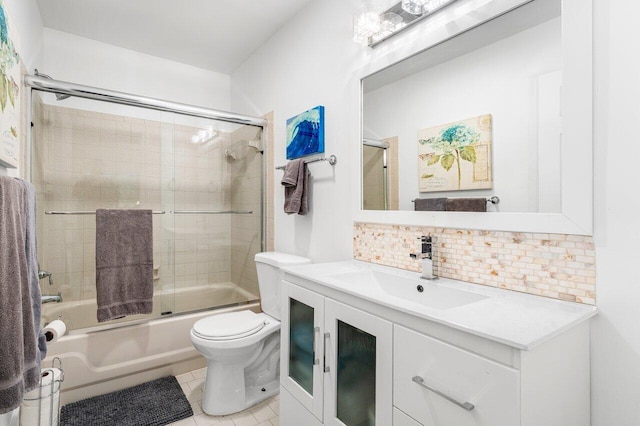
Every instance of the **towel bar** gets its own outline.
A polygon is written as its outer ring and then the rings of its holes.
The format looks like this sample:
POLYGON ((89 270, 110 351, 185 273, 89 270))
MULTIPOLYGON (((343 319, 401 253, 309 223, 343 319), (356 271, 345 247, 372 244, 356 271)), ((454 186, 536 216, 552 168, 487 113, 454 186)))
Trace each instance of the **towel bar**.
MULTIPOLYGON (((46 216, 47 215, 93 215, 97 213, 94 211, 45 211, 46 216)), ((154 211, 151 213, 156 214, 166 214, 166 211, 154 211)))
MULTIPOLYGON (((486 199, 486 202, 491 203, 495 205, 499 204, 500 202, 500 198, 497 196, 493 196, 491 197, 486 199)), ((415 202, 415 199, 414 199, 410 201, 413 202, 415 202)))
MULTIPOLYGON (((312 160, 305 160, 305 163, 310 163, 324 161, 328 161, 330 165, 334 166, 337 162, 337 157, 334 155, 330 155, 329 157, 310 159, 312 160)), ((279 166, 274 169, 278 170, 284 170, 286 166, 282 165, 284 166, 279 166)))
POLYGON ((253 214, 253 211, 246 211, 240 210, 236 211, 230 210, 231 211, 213 210, 175 210, 170 213, 177 214, 215 214, 213 215, 222 214, 235 214, 246 215, 253 214))

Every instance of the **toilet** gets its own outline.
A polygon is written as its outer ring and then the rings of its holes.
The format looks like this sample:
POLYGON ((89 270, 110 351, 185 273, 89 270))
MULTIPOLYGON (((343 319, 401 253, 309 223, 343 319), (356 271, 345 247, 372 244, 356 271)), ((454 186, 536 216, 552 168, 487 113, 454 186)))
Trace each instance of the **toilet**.
POLYGON ((309 259, 289 254, 274 252, 257 253, 255 257, 261 300, 262 313, 257 313, 247 310, 208 316, 196 322, 190 332, 190 338, 193 345, 207 360, 207 366, 202 403, 203 412, 212 415, 225 415, 241 411, 279 392, 280 332, 280 290, 283 273, 280 267, 299 265, 310 263, 309 259))

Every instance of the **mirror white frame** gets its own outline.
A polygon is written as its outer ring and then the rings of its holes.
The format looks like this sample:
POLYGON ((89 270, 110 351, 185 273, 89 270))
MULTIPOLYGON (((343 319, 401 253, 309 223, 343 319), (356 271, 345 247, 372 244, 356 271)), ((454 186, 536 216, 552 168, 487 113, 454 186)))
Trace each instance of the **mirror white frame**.
POLYGON ((415 225, 464 229, 592 235, 593 219, 593 182, 592 43, 592 0, 562 0, 562 91, 561 100, 563 108, 562 163, 561 179, 562 193, 562 213, 509 213, 495 212, 479 213, 457 212, 374 211, 362 210, 362 144, 353 142, 362 140, 362 79, 398 62, 527 3, 533 0, 460 0, 444 10, 404 33, 368 51, 363 59, 364 66, 357 70, 350 84, 350 97, 353 101, 351 107, 352 128, 350 134, 352 159, 359 158, 358 167, 353 168, 352 182, 357 183, 358 189, 353 188, 355 195, 352 207, 354 221, 390 224, 415 225))

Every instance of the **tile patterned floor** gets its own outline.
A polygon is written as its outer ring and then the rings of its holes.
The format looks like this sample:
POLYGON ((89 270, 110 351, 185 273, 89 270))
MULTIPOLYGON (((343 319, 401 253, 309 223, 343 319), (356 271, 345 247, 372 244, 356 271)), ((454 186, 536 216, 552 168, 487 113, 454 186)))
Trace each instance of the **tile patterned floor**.
POLYGON ((170 424, 170 426, 279 426, 279 395, 270 398, 242 412, 225 416, 212 416, 205 414, 202 410, 201 404, 203 391, 205 368, 176 376, 177 379, 192 407, 195 416, 170 424))

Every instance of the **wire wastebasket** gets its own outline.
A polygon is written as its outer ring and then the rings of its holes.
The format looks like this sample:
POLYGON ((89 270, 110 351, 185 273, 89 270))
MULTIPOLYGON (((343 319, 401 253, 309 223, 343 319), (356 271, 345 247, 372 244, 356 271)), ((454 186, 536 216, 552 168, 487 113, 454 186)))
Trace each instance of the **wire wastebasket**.
POLYGON ((21 406, 20 421, 20 426, 58 426, 60 418, 60 386, 64 379, 64 375, 60 359, 56 357, 53 359, 51 368, 43 368, 41 371, 41 378, 38 387, 25 395, 21 406))

